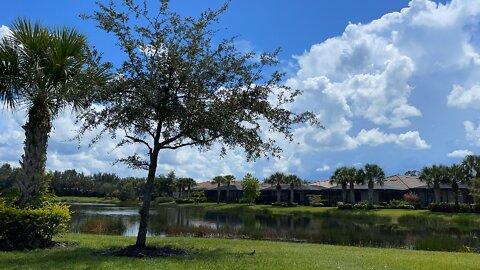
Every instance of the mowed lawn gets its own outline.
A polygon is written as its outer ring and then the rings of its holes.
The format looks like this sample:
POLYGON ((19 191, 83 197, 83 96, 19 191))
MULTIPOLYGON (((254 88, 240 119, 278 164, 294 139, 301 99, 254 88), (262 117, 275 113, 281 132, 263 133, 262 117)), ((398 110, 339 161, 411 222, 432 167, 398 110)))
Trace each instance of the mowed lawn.
POLYGON ((480 269, 480 254, 435 252, 338 246, 298 243, 273 242, 265 241, 173 237, 169 238, 148 238, 150 244, 162 246, 166 245, 186 248, 191 251, 191 255, 162 258, 132 258, 108 256, 100 254, 108 248, 125 246, 134 243, 134 238, 130 237, 69 234, 57 240, 79 243, 77 246, 44 250, 6 252, 0 252, 0 269, 229 269, 375 269, 480 269), (254 249, 256 254, 249 255, 254 249))

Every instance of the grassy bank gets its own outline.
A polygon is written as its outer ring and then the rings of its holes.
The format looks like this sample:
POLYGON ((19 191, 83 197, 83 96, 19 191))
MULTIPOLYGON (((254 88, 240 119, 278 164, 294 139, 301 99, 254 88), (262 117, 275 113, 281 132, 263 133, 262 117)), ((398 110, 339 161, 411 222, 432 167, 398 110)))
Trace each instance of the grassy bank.
POLYGON ((185 248, 195 251, 190 255, 179 257, 157 258, 145 258, 141 259, 105 256, 100 254, 104 249, 115 247, 122 247, 134 243, 134 238, 115 236, 81 235, 70 234, 57 240, 79 243, 77 246, 45 250, 0 252, 0 269, 276 269, 386 269, 477 269, 480 264, 480 255, 468 253, 452 253, 351 247, 312 244, 241 240, 190 238, 149 238, 149 243, 156 245, 166 245, 185 248), (256 251, 254 255, 247 255, 254 250, 256 251))
POLYGON ((59 202, 63 202, 84 203, 100 203, 115 204, 119 204, 120 200, 118 198, 114 198, 94 197, 88 197, 68 196, 59 196, 54 198, 54 201, 59 202))

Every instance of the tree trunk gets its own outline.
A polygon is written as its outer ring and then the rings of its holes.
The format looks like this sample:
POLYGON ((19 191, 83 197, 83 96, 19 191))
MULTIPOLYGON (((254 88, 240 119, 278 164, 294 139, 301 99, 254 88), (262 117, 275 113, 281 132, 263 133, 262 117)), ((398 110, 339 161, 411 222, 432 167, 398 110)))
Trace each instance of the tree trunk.
POLYGON ((452 186, 452 190, 454 193, 455 204, 458 205, 459 203, 459 190, 458 185, 456 181, 453 181, 452 186))
POLYGON ((354 183, 352 182, 350 182, 350 202, 353 204, 355 204, 355 200, 354 187, 354 183))
POLYGON ((290 189, 290 203, 293 204, 294 202, 294 188, 291 184, 290 189))
POLYGON ((344 204, 346 203, 347 199, 347 186, 346 184, 342 184, 342 200, 344 204))
POLYGON ((154 187, 154 183, 157 166, 157 164, 159 149, 155 148, 154 149, 150 156, 150 161, 148 174, 143 200, 143 204, 141 210, 139 211, 140 215, 140 224, 135 246, 142 248, 146 246, 146 239, 148 226, 150 203, 151 205, 151 195, 154 187))
POLYGON ((226 199, 226 203, 229 204, 229 192, 230 182, 228 182, 227 185, 227 190, 226 194, 227 198, 226 199))
POLYGON ((49 134, 51 130, 51 115, 46 105, 38 104, 34 104, 29 110, 28 115, 28 119, 23 128, 25 132, 24 153, 20 162, 22 170, 22 176, 18 178, 17 183, 19 189, 19 193, 18 205, 21 207, 34 204, 42 188, 45 169, 47 157, 47 147, 49 134))
POLYGON ((434 185, 434 189, 435 203, 439 203, 440 201, 440 192, 441 192, 439 183, 437 182, 435 182, 434 185))
POLYGON ((221 203, 220 202, 220 191, 221 193, 220 188, 220 183, 218 183, 217 192, 217 204, 221 203))
POLYGON ((281 201, 281 187, 280 183, 277 183, 276 187, 277 195, 277 202, 280 203, 281 201))
POLYGON ((374 187, 374 183, 371 181, 369 181, 368 184, 368 201, 371 206, 373 203, 373 197, 374 187))

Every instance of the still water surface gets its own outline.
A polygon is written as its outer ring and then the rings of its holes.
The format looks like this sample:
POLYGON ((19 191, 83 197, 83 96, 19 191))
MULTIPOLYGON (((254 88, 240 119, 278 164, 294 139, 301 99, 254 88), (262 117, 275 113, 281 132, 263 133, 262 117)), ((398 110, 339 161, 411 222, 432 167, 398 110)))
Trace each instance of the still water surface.
MULTIPOLYGON (((459 216, 452 219, 446 219, 440 216, 427 216, 410 215, 400 216, 397 221, 389 217, 370 214, 338 211, 319 214, 297 213, 290 215, 274 215, 257 211, 213 211, 195 207, 178 207, 174 205, 156 207, 152 209, 149 226, 149 234, 157 236, 171 236, 188 235, 192 236, 260 239, 321 243, 340 245, 431 250, 480 252, 480 217, 470 216, 459 216)), ((136 235, 138 228, 138 207, 121 207, 113 205, 81 204, 74 204, 71 208, 74 212, 70 226, 71 232, 80 233, 90 233, 132 236, 136 235)))

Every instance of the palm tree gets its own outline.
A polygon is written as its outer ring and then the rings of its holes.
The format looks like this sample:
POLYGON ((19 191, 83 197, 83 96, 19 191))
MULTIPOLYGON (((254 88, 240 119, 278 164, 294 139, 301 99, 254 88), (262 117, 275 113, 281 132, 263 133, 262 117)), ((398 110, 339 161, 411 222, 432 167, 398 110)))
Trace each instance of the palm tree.
POLYGON ((448 170, 449 174, 449 181, 451 184, 452 189, 454 193, 455 199, 455 204, 457 204, 458 206, 459 200, 459 188, 458 183, 461 182, 465 182, 466 180, 465 176, 465 172, 462 166, 457 164, 454 164, 450 166, 448 170))
POLYGON ((226 185, 227 185, 226 199, 226 203, 229 204, 229 189, 231 182, 235 180, 235 176, 231 175, 226 175, 225 177, 224 175, 224 180, 226 185))
POLYGON ((336 184, 341 186, 342 192, 342 199, 343 203, 346 203, 347 197, 347 186, 350 180, 348 169, 347 167, 338 167, 334 172, 334 173, 331 178, 330 181, 331 184, 336 183, 336 184))
POLYGON ((353 204, 355 204, 355 198, 354 187, 354 183, 359 184, 364 184, 365 182, 365 173, 363 169, 358 169, 352 168, 355 169, 354 176, 354 181, 351 181, 349 182, 350 186, 350 199, 353 204))
POLYGON ((75 110, 83 109, 89 104, 89 98, 88 91, 96 85, 106 81, 106 67, 101 67, 96 64, 96 59, 88 47, 85 36, 70 28, 60 28, 53 31, 37 23, 33 25, 26 19, 18 19, 11 28, 11 35, 7 35, 0 42, 0 101, 4 102, 9 108, 13 109, 18 105, 24 106, 27 110, 27 119, 23 127, 25 132, 24 153, 20 162, 23 174, 17 184, 20 192, 17 204, 22 206, 39 204, 38 196, 46 185, 44 180, 46 163, 48 138, 52 128, 52 121, 63 108, 70 106, 75 110))
POLYGON ((367 181, 368 187, 368 200, 370 205, 374 204, 373 203, 373 198, 374 184, 378 184, 382 186, 385 180, 385 176, 384 172, 382 168, 375 164, 366 164, 364 169, 365 173, 365 180, 367 181))
POLYGON ((434 165, 431 167, 426 167, 422 168, 421 173, 420 171, 419 179, 427 184, 427 186, 434 188, 435 203, 440 203, 440 184, 449 182, 449 168, 444 165, 434 165))
POLYGON ((220 189, 221 185, 225 183, 225 178, 222 176, 215 176, 212 180, 212 184, 217 184, 217 204, 221 203, 220 202, 220 194, 221 190, 220 189))
POLYGON ((191 189, 192 187, 197 185, 196 181, 194 179, 190 178, 184 178, 185 184, 187 188, 187 196, 190 197, 191 189))
POLYGON ((286 182, 286 176, 284 173, 280 172, 276 172, 263 181, 269 184, 276 185, 277 201, 279 204, 281 201, 281 184, 287 183, 286 182))
POLYGON ((290 203, 294 204, 294 190, 296 187, 300 187, 303 181, 296 175, 292 175, 294 174, 286 176, 286 182, 289 184, 290 188, 290 203))

